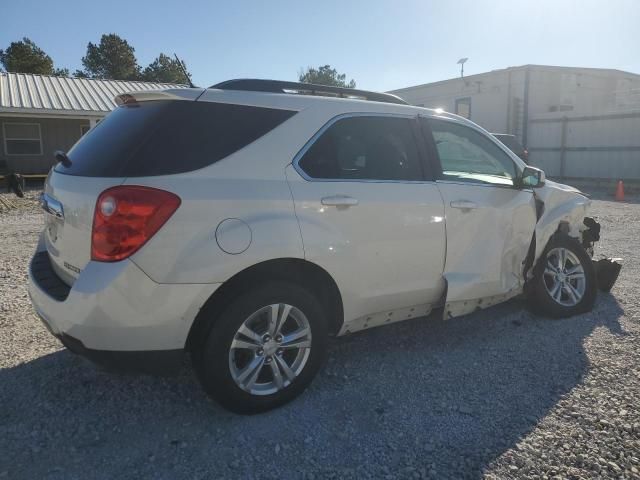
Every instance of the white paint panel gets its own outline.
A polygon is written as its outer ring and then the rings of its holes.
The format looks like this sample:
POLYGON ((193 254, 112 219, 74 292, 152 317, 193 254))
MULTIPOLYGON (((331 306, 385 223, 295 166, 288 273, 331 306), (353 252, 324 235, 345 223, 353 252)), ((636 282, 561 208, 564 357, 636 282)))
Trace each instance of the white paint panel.
POLYGON ((445 314, 458 315, 470 312, 478 306, 474 300, 501 295, 518 294, 523 285, 523 266, 536 224, 535 202, 531 191, 482 184, 442 181, 437 183, 445 203, 447 238, 446 262, 444 275, 447 280, 447 304, 455 304, 456 311, 445 309, 445 314), (456 208, 457 204, 470 205, 470 208, 456 208), (463 308, 467 302, 468 309, 463 308))
POLYGON ((342 294, 346 330, 350 327, 350 322, 369 314, 392 311, 396 309, 436 302, 444 293, 444 281, 442 275, 445 250, 445 234, 444 211, 439 191, 433 182, 418 183, 338 181, 306 181, 291 167, 287 167, 287 175, 295 201, 296 212, 303 238, 306 259, 323 267, 335 280, 342 294), (345 195, 357 199, 358 205, 347 207, 326 206, 321 203, 322 197, 345 195))
MULTIPOLYGON (((155 283, 129 259, 118 262, 108 263, 91 261, 83 271, 64 302, 54 300, 30 277, 29 292, 34 306, 40 315, 46 319, 51 329, 57 333, 65 333, 80 340, 88 349, 129 351, 183 349, 192 323, 204 302, 217 288, 219 284, 202 284, 166 285, 155 283)), ((36 251, 42 251, 45 247, 41 239, 36 251)))

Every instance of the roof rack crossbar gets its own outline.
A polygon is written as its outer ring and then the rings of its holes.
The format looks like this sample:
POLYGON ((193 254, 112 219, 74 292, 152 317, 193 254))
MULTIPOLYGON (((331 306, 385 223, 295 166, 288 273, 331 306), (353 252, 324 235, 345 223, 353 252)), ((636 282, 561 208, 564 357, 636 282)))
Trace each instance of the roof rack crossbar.
POLYGON ((404 100, 392 94, 382 93, 339 87, 314 84, 272 80, 254 79, 233 79, 208 87, 214 89, 264 92, 273 93, 283 93, 300 92, 304 94, 308 94, 322 96, 334 96, 342 98, 351 98, 398 104, 408 104, 404 100))

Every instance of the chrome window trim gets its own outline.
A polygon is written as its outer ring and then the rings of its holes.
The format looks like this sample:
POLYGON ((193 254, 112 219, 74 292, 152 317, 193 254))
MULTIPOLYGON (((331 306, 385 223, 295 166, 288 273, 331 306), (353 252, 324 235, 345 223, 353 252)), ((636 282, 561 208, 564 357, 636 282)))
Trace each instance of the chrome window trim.
MULTIPOLYGON (((326 123, 311 137, 294 157, 291 164, 296 172, 307 182, 322 182, 373 183, 389 183, 412 184, 434 184, 436 180, 391 180, 369 179, 312 178, 298 165, 300 160, 317 140, 335 123, 345 118, 360 117, 383 117, 402 118, 412 120, 416 119, 418 115, 412 114, 405 114, 374 112, 350 112, 337 115, 333 117, 326 123)), ((418 141, 416 138, 416 147, 419 148, 418 141)))
POLYGON ((515 186, 500 184, 495 184, 486 182, 474 181, 466 181, 450 179, 438 179, 434 182, 437 184, 451 184, 465 186, 475 186, 493 188, 497 188, 513 190, 533 193, 533 188, 519 188, 515 186))

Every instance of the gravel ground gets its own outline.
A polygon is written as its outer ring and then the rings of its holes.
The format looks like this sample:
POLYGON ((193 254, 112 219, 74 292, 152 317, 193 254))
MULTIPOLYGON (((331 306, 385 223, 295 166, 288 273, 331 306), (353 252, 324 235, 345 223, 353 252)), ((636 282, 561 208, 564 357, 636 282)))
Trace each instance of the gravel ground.
POLYGON ((533 316, 516 300, 446 323, 435 316, 392 325, 331 341, 329 362, 308 391, 292 404, 273 412, 253 417, 236 416, 223 410, 204 396, 187 362, 179 375, 167 378, 108 374, 62 348, 40 323, 32 311, 26 291, 26 267, 42 225, 32 190, 15 210, 0 214, 0 478, 34 479, 145 478, 479 478, 640 478, 640 399, 639 300, 640 204, 594 200, 593 213, 603 223, 603 237, 597 252, 626 258, 624 269, 611 295, 600 294, 594 312, 565 320, 551 320, 533 316))

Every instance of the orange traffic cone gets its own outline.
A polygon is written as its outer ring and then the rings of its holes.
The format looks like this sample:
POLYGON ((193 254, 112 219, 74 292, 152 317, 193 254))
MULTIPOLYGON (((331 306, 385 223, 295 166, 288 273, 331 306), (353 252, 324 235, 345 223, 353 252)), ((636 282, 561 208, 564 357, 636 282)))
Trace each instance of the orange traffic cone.
POLYGON ((615 194, 615 200, 618 201, 624 201, 624 188, 623 181, 619 180, 617 184, 617 186, 615 194))

